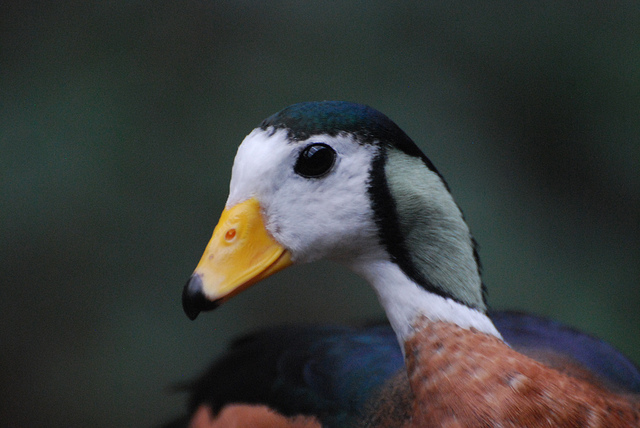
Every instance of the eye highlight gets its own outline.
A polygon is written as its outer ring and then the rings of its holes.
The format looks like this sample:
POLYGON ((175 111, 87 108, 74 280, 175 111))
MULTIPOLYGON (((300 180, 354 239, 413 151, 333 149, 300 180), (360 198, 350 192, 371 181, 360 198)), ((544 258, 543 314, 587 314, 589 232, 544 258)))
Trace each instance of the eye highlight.
POLYGON ((323 176, 329 172, 334 165, 337 155, 334 149, 328 145, 323 143, 313 143, 303 149, 298 158, 294 167, 294 171, 301 176, 308 178, 318 178, 323 176))

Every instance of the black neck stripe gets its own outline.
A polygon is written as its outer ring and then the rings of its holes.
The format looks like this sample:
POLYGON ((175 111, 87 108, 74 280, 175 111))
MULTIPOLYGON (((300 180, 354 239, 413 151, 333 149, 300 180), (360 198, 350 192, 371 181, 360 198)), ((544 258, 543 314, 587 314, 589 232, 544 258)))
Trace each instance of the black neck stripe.
POLYGON ((408 277, 426 290, 443 297, 451 299, 464 304, 449 293, 428 281, 415 265, 410 256, 401 230, 399 217, 395 201, 391 194, 386 178, 385 167, 387 160, 387 150, 384 146, 380 146, 379 150, 372 163, 369 177, 369 181, 367 190, 369 194, 380 241, 390 256, 392 261, 397 264, 408 277))

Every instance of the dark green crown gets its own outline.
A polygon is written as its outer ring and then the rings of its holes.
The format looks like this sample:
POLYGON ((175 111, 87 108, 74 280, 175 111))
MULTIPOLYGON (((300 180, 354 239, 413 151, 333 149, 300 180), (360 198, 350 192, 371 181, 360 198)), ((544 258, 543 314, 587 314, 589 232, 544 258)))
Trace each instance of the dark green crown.
POLYGON ((359 142, 370 144, 377 142, 384 145, 392 146, 412 156, 421 158, 430 169, 439 174, 434 166, 403 130, 384 114, 366 105, 342 101, 323 101, 321 102, 305 102, 294 104, 269 117, 261 123, 260 128, 264 130, 271 128, 274 132, 280 129, 286 129, 289 139, 297 141, 305 140, 314 135, 324 134, 333 136, 343 133, 354 135, 359 142))
POLYGON ((260 126, 264 130, 272 126, 274 130, 286 129, 290 139, 298 140, 305 140, 312 135, 325 134, 332 136, 342 133, 354 134, 361 142, 370 143, 376 140, 385 142, 411 139, 392 121, 386 116, 373 108, 359 104, 340 101, 324 101, 322 102, 305 102, 292 105, 264 120, 260 126))

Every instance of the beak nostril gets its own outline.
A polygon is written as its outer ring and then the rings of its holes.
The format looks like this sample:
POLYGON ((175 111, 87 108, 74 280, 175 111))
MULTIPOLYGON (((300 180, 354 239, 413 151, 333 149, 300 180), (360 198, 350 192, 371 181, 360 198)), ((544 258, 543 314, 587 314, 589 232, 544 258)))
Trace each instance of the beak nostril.
POLYGON ((213 310, 219 306, 218 301, 212 301, 206 298, 203 291, 203 285, 201 277, 199 274, 193 274, 184 286, 182 296, 182 303, 184 312, 191 320, 195 320, 201 311, 213 310))

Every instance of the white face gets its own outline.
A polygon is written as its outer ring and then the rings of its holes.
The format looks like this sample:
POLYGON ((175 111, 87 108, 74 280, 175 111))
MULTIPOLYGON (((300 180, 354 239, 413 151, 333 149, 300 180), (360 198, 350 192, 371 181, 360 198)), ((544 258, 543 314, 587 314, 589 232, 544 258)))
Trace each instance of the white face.
POLYGON ((259 201, 267 230, 277 241, 291 252, 293 260, 297 262, 307 262, 323 258, 335 259, 347 263, 367 251, 379 252, 377 233, 367 192, 367 183, 371 162, 376 153, 376 146, 356 143, 350 136, 339 136, 315 135, 304 141, 288 141, 286 130, 279 130, 270 137, 268 132, 257 128, 244 139, 238 150, 233 167, 227 208, 252 197, 259 201), (294 167, 299 156, 306 147, 314 143, 323 143, 331 147, 337 154, 334 164, 326 174, 318 178, 306 178, 295 172, 294 167))

